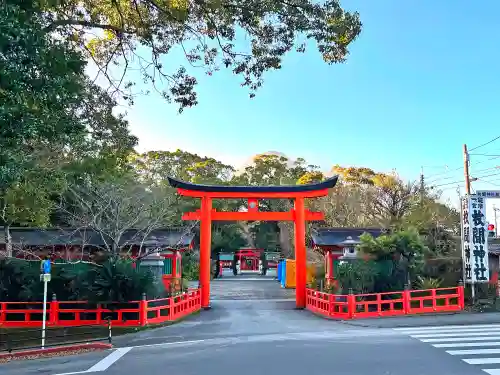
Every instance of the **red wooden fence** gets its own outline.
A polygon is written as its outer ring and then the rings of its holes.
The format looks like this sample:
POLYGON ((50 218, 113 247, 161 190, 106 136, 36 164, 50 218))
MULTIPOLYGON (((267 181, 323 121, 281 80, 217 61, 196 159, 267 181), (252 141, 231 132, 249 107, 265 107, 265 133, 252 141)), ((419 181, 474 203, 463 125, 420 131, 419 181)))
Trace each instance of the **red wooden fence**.
MULTIPOLYGON (((109 318, 114 327, 128 327, 143 326, 177 320, 199 310, 201 305, 200 290, 196 289, 174 297, 151 300, 145 300, 121 303, 95 304, 83 301, 65 302, 53 300, 47 303, 47 325, 55 327, 69 327, 73 326, 106 324, 109 318)), ((0 302, 0 327, 13 328, 37 327, 42 325, 43 307, 43 302, 0 302)))
POLYGON ((424 290, 407 290, 400 292, 392 292, 388 293, 336 295, 321 292, 311 289, 307 289, 306 298, 306 308, 312 312, 333 318, 342 319, 350 319, 389 316, 396 316, 427 313, 434 312, 447 312, 460 311, 464 309, 464 286, 459 286, 454 288, 444 288, 424 290))

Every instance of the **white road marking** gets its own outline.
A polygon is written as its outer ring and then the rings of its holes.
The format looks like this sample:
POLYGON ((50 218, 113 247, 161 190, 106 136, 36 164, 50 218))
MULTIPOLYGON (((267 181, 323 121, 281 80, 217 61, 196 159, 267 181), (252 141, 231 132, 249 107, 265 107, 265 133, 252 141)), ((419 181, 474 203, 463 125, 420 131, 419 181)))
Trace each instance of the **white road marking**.
MULTIPOLYGON (((435 335, 437 333, 443 334, 446 333, 455 333, 459 332, 461 335, 461 333, 472 332, 484 332, 486 328, 479 328, 467 327, 469 328, 459 329, 461 330, 456 329, 452 329, 432 330, 427 330, 423 331, 421 330, 407 331, 403 333, 413 335, 431 334, 435 335)), ((492 333, 500 334, 500 328, 487 328, 488 332, 494 332, 492 333)))
POLYGON ((125 347, 123 348, 119 348, 112 351, 109 355, 104 358, 87 370, 83 371, 73 372, 68 373, 56 374, 54 375, 69 375, 84 374, 92 372, 101 372, 106 370, 113 364, 130 351, 133 347, 125 347))
POLYGON ((148 344, 142 345, 138 345, 130 347, 131 348, 136 348, 155 347, 169 346, 176 345, 191 344, 204 342, 208 340, 190 340, 188 341, 183 341, 164 343, 148 344))
POLYGON ((411 337, 416 338, 429 338, 434 337, 432 338, 459 337, 473 337, 497 335, 500 334, 500 332, 467 332, 463 333, 458 331, 454 333, 448 333, 440 334, 442 333, 432 334, 426 334, 410 335, 411 337))
POLYGON ((420 341, 428 343, 435 342, 456 342, 481 341, 496 340, 500 340, 500 336, 486 336, 482 337, 463 337, 443 338, 421 339, 420 341))
POLYGON ((500 364, 500 324, 482 324, 480 325, 451 325, 453 326, 417 327, 399 328, 394 330, 401 334, 405 334, 422 342, 428 343, 437 348, 443 348, 447 349, 456 348, 472 348, 470 349, 445 350, 447 354, 455 356, 462 356, 461 360, 466 363, 473 365, 481 365, 481 370, 490 375, 500 375, 500 368, 487 368, 487 365, 491 365, 500 364), (471 358, 468 356, 479 356, 471 358))
POLYGON ((500 358, 474 358, 472 359, 461 359, 465 362, 469 364, 475 364, 479 365, 486 364, 500 364, 500 358))
POLYGON ((394 328, 395 331, 401 331, 407 333, 409 333, 406 331, 422 331, 433 330, 452 329, 456 329, 479 328, 500 328, 500 324, 495 324, 473 325, 466 324, 462 325, 456 325, 438 326, 412 327, 398 328, 394 328))
POLYGON ((126 347, 122 348, 119 348, 115 350, 110 354, 106 357, 90 368, 87 372, 99 372, 104 371, 126 354, 133 348, 131 347, 126 347))
POLYGON ((431 345, 437 348, 444 348, 465 347, 481 347, 496 346, 500 346, 500 341, 494 341, 490 342, 479 342, 451 343, 437 344, 433 344, 431 345))
POLYGON ((466 349, 464 350, 452 350, 446 351, 448 354, 453 355, 474 355, 495 354, 500 354, 500 349, 466 349))

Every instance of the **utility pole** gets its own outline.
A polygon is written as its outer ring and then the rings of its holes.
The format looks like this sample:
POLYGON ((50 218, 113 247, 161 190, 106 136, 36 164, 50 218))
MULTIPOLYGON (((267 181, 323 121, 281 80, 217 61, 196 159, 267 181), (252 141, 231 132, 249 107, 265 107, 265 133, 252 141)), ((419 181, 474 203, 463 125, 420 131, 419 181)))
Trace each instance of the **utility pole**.
POLYGON ((467 195, 470 195, 471 191, 470 184, 469 165, 469 155, 467 150, 467 146, 465 143, 463 146, 464 170, 465 184, 465 191, 467 195))
POLYGON ((497 223, 497 212, 499 209, 494 206, 496 205, 493 205, 494 215, 495 234, 495 238, 499 237, 498 236, 497 223))

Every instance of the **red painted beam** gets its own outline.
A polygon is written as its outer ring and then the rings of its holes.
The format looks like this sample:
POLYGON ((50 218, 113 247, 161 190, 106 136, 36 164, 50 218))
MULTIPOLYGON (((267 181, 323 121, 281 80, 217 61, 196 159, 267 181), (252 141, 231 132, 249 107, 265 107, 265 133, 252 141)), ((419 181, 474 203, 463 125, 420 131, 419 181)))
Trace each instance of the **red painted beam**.
POLYGON ((328 189, 324 189, 315 191, 295 192, 258 192, 260 193, 252 192, 209 192, 197 191, 178 188, 177 191, 179 195, 190 197, 201 198, 205 197, 217 199, 256 199, 254 200, 263 199, 283 199, 306 198, 314 198, 328 195, 328 189))
MULTIPOLYGON (((211 216, 212 221, 293 221, 295 218, 295 214, 293 210, 289 212, 222 212, 212 211, 211 216)), ((306 210, 305 213, 305 221, 319 221, 324 220, 324 213, 320 212, 313 212, 306 210)), ((181 220, 201 220, 201 213, 198 211, 184 213, 181 220)))

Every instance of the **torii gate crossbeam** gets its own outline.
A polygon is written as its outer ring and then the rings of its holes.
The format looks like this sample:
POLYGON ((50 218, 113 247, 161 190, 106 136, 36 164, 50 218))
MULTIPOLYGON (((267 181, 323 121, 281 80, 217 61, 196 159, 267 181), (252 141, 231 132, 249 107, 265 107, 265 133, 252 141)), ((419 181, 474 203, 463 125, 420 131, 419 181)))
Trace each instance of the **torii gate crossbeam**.
POLYGON ((193 184, 168 177, 168 181, 171 186, 177 189, 178 194, 189 197, 199 198, 201 202, 201 209, 183 214, 183 220, 200 220, 200 272, 201 306, 207 309, 210 305, 211 226, 213 221, 293 221, 295 230, 296 291, 296 308, 304 308, 306 304, 306 272, 307 266, 305 236, 305 221, 317 221, 325 219, 323 213, 310 211, 305 208, 305 199, 326 196, 329 188, 333 188, 337 183, 338 175, 321 182, 312 184, 283 186, 222 186, 193 184), (287 212, 267 212, 259 211, 258 199, 294 199, 294 208, 287 212), (247 199, 247 212, 219 212, 212 208, 213 199, 247 199))

